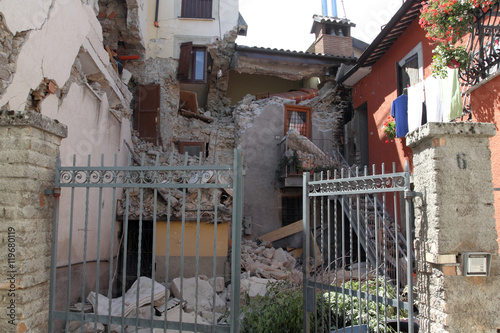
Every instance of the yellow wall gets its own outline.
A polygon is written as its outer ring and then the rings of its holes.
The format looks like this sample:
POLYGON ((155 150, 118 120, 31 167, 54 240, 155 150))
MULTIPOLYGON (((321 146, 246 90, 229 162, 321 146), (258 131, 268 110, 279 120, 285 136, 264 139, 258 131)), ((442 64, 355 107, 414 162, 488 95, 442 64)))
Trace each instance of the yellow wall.
POLYGON ((235 105, 247 94, 251 94, 253 95, 264 92, 269 92, 269 94, 286 92, 292 89, 297 89, 302 88, 302 81, 292 81, 283 79, 276 77, 264 75, 257 75, 242 73, 231 71, 229 78, 229 86, 227 92, 226 97, 231 99, 231 104, 235 105))
MULTIPOLYGON (((200 222, 199 245, 199 257, 212 257, 214 249, 214 224, 210 223, 200 222)), ((173 257, 181 255, 182 241, 182 221, 170 221, 169 256, 173 257)), ((184 239, 184 256, 196 256, 197 232, 197 222, 185 222, 184 239)), ((229 223, 217 224, 217 257, 227 256, 229 244, 229 223)), ((158 221, 156 229, 156 245, 155 254, 158 256, 165 256, 167 244, 167 221, 158 221)))

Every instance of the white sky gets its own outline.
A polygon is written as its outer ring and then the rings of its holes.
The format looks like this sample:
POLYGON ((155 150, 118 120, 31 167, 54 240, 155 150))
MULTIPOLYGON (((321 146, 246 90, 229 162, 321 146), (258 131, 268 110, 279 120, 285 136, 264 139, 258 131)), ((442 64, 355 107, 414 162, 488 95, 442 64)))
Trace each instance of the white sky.
MULTIPOLYGON (((314 34, 310 34, 313 22, 312 18, 314 14, 322 15, 322 0, 239 0, 240 12, 248 25, 247 37, 239 36, 235 42, 240 45, 266 47, 289 50, 304 51, 314 42, 314 34)), ((403 0, 337 0, 337 17, 344 18, 343 4, 345 8, 346 17, 357 26, 351 29, 352 36, 369 43, 376 37, 381 30, 381 26, 386 24, 402 4, 403 0)), ((327 0, 328 6, 331 6, 332 0, 327 0)), ((331 9, 328 14, 331 15, 331 9)))

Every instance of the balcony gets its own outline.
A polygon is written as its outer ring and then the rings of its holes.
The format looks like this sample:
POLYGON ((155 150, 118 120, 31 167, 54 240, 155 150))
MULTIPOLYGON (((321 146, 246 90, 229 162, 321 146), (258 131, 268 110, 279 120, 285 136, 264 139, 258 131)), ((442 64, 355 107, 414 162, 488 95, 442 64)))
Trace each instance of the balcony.
POLYGON ((499 9, 500 3, 496 3, 486 12, 478 11, 473 31, 469 34, 466 49, 471 59, 466 69, 460 72, 460 76, 467 89, 480 83, 498 71, 500 60, 500 16, 499 9))
POLYGON ((278 178, 280 187, 302 187, 302 172, 310 172, 313 174, 317 174, 323 171, 339 169, 339 164, 336 151, 332 140, 326 139, 310 139, 301 135, 295 130, 291 130, 279 143, 279 149, 277 177, 278 178))

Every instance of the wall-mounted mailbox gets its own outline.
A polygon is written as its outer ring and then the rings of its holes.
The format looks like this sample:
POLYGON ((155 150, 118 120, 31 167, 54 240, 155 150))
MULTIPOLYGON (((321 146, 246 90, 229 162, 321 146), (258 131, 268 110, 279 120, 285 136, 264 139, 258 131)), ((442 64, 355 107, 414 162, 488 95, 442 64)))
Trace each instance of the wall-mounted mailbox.
POLYGON ((464 267, 463 271, 465 276, 488 276, 490 273, 491 257, 491 253, 473 252, 468 252, 463 254, 463 261, 464 267))

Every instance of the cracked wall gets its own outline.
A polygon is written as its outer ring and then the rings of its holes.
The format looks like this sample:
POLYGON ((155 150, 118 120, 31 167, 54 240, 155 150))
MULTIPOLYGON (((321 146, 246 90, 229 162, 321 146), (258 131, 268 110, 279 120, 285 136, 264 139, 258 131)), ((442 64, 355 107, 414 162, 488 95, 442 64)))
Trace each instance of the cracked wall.
MULTIPOLYGON (((244 179, 244 207, 243 216, 247 221, 251 221, 253 236, 258 236, 282 227, 281 218, 281 198, 283 193, 279 190, 276 174, 280 150, 279 143, 284 136, 285 104, 295 104, 295 102, 278 97, 273 97, 269 99, 255 100, 254 96, 248 95, 235 106, 235 125, 236 145, 243 150, 245 175, 244 179)), ((324 152, 331 155, 341 148, 340 140, 344 123, 344 110, 349 107, 348 100, 349 93, 331 83, 327 83, 319 92, 319 96, 307 101, 301 102, 297 105, 311 107, 312 139, 324 152)))
MULTIPOLYGON (((34 111, 63 123, 68 126, 68 137, 62 140, 60 154, 63 165, 72 165, 74 157, 76 165, 87 165, 88 156, 92 155, 91 165, 101 165, 101 154, 105 165, 113 165, 116 154, 117 165, 126 165, 128 152, 124 145, 124 140, 130 142, 130 105, 132 94, 109 62, 109 56, 103 46, 103 38, 101 26, 97 18, 98 12, 97 0, 36 0, 18 1, 6 0, 0 2, 0 97, 0 108, 4 110, 34 111)), ((69 248, 73 249, 71 258, 73 278, 81 278, 81 267, 84 237, 86 208, 84 204, 86 200, 85 193, 77 190, 74 197, 75 206, 71 216, 70 191, 64 188, 60 199, 57 265, 58 284, 66 280, 69 248), (69 221, 73 217, 73 239, 70 247, 69 241, 69 221)), ((97 229, 97 203, 92 201, 89 205, 88 243, 86 288, 95 287, 95 264, 90 263, 97 257, 97 238, 93 236, 97 229)), ((111 220, 101 228, 102 244, 108 243, 111 236, 111 226, 114 222, 113 195, 105 192, 100 207, 103 215, 111 220)), ((100 257, 103 262, 117 254, 118 248, 109 250, 109 246, 102 246, 100 257)), ((80 287, 71 289, 70 302, 75 302, 81 294, 80 287)), ((56 307, 66 303, 64 292, 56 294, 56 307)), ((104 282, 100 284, 103 288, 107 287, 104 282)))

